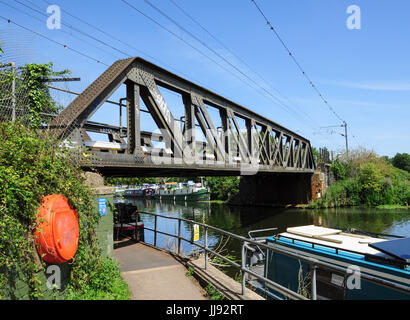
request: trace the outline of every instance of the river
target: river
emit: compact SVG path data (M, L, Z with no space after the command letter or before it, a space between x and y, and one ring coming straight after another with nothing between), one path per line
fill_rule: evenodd
M291 208L252 207L238 206L205 202L162 202L155 200L130 199L129 201L136 205L140 211L146 211L172 217L181 217L210 225L248 238L248 232L252 230L271 228L278 228L277 232L283 232L288 227L313 224L333 228L342 229L353 228L369 232L385 233L410 237L410 210L406 209L347 208L341 208L314 210ZM208 238L209 247L216 248L224 256L229 255L240 262L240 241L229 239L217 232L209 231ZM177 235L178 228L176 220L158 218L157 226L159 231ZM157 246L167 249L175 249L176 243L174 238L158 234L157 239ZM146 228L154 228L154 217L150 215L140 214ZM182 237L191 239L192 230L190 224L182 223ZM191 254L196 247L186 241L182 241L182 250L183 254ZM154 240L153 232L145 230L145 239L147 243L153 244ZM226 272L234 277L238 272L229 267ZM200 227L200 238L198 242L203 244L203 231ZM260 235L273 235L271 231Z

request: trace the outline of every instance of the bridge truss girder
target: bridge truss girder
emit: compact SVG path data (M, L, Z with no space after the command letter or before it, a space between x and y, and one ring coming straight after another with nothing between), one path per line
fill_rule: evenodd
M109 68L55 118L49 126L60 139L68 139L78 146L90 149L92 156L83 162L85 167L95 167L105 175L191 175L231 175L280 172L311 173L315 169L310 142L299 135L256 113L217 94L180 77L141 58L130 58L117 61ZM89 120L98 109L123 83L126 87L127 126L121 127L93 122ZM158 87L163 87L181 95L185 111L185 119L183 128L179 127ZM144 103L161 133L144 132L140 130L140 98ZM107 134L110 142L102 145L90 141L86 131ZM207 106L218 109L222 132L216 128L207 110ZM200 128L207 142L196 140L196 127ZM165 148L153 148L153 141L165 142ZM239 121L245 124L245 128L241 128Z

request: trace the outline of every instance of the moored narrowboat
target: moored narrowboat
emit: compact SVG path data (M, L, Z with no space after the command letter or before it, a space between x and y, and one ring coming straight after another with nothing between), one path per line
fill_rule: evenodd
M210 193L209 188L203 187L201 183L195 183L190 181L187 183L174 183L172 182L163 184L157 191L154 196L154 199L162 200L181 201L205 201L210 200Z
M289 228L284 232L264 239L267 245L272 246L273 250L260 250L259 255L263 257L263 272L264 277L282 286L311 299L332 300L397 300L410 299L410 238L388 235L382 236L375 234L370 235L360 232L345 232L341 230L310 225ZM275 299L281 299L286 298L266 283L255 286L269 297ZM318 261L317 265L311 261Z

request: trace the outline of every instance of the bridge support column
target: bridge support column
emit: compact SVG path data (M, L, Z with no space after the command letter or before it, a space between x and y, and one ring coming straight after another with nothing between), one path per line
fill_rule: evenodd
M240 182L240 199L242 204L247 205L280 206L287 205L306 204L312 199L311 182L312 173L279 173L277 174L272 174L248 176L242 176Z

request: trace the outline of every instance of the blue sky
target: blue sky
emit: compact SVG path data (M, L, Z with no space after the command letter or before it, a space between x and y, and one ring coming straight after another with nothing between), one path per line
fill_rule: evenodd
M341 124L310 86L250 0L201 1L195 0L173 0L223 43L223 47L188 18L169 0L149 0L155 5L248 75L261 86L279 97L294 109L294 113L289 112L258 91L238 79L243 77L222 60L152 8L143 0L126 0L232 72L229 73L119 0L94 1L62 0L0 0L0 15L110 65L116 60L127 56L77 32L81 30L131 56L139 56L212 90L308 138L316 148L326 146L329 150L342 151L345 145L342 128L325 129L321 127ZM410 65L408 61L410 44L407 40L410 28L410 1L340 0L257 0L257 2L306 72L324 95L339 116L348 123L350 148L365 147L383 155L392 156L398 152L410 152ZM0 19L0 40L5 51L1 61L14 60L18 63L54 61L55 70L70 69L73 76L81 78L81 82L64 84L65 88L81 92L108 67L68 50L5 21ZM48 30L46 23L48 2L61 7L61 30ZM351 4L361 8L361 30L349 30L345 23L350 15L346 11ZM118 117L114 106L106 105L92 120L101 121ZM74 15L131 45L127 46L115 40L68 15L67 12ZM73 97L55 93L62 104L67 104ZM169 95L171 106L177 97ZM32 7L40 12L33 11L22 4ZM119 100L121 92L112 99ZM4 4L13 5L18 11ZM21 11L29 13L32 17L25 15Z

